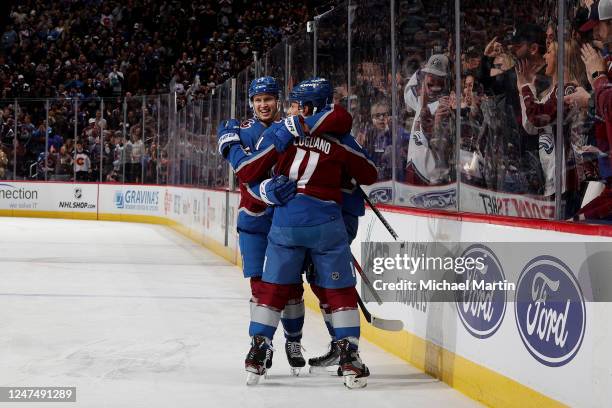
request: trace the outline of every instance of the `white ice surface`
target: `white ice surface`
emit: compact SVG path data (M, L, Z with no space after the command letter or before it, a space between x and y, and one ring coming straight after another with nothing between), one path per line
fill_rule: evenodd
M281 330L276 335L277 350L269 378L256 387L246 387L243 361L250 344L247 332L249 286L238 269L221 258L165 227L129 223L37 219L0 218L0 386L77 386L77 403L0 403L0 407L206 407L402 407L469 407L477 404L446 385L422 373L366 341L362 341L362 357L373 372L366 389L345 390L340 378L322 375L290 377L284 351ZM307 310L303 341L307 357L326 352L328 337L320 315Z

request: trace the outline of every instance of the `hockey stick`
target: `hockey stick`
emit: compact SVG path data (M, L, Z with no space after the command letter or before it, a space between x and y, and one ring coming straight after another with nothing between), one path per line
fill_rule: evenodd
M398 235L388 222L372 202L369 197L361 187L357 185L357 188L362 196L369 206L389 232L396 241L398 241L399 237Z
M354 256L352 256L353 262L354 265L370 292L373 296L376 301L379 305L382 305L382 299L381 299L379 294L377 293L368 277L366 275Z
M372 202L369 197L357 183L356 189L357 188L363 198L367 203L372 210L383 224L396 241L398 241L399 237L398 235L388 222ZM317 136L330 142L331 139L338 140L337 138L328 135L324 133L322 133ZM404 244L402 243L401 247L403 248Z
M401 331L403 328L403 322L399 320L392 320L384 319L374 316L368 311L361 298L357 293L357 298L358 304L367 322L373 326L382 330L389 331Z
M366 320L375 327L388 331L401 331L403 328L403 322L399 320L393 320L383 319L372 315L367 309L358 293L358 303ZM371 292L378 304L382 304L382 300L365 274L357 261L353 255L353 263L355 267Z

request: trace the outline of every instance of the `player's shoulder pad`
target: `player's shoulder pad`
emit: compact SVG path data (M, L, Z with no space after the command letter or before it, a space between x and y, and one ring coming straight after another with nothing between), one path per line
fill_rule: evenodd
M320 112L305 119L306 123L310 129L311 136L316 136L323 133L335 135L343 135L351 132L352 124L352 117L348 111L341 105L337 104L331 104Z

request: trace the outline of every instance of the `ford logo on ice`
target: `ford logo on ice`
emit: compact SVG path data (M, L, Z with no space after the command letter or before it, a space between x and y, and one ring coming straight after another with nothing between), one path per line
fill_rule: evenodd
M484 267L480 270L475 267L468 269L462 274L456 274L457 282L467 282L468 288L464 291L456 291L456 304L459 317L467 331L475 337L482 339L492 336L501 325L506 312L506 291L500 288L491 290L477 288L472 283L484 282L485 284L501 282L505 282L505 276L500 262L491 250L483 245L475 244L465 250L461 257L465 259L470 258L474 259L483 258Z
M441 208L454 207L456 203L456 189L451 189L449 190L423 193L411 197L410 200L414 206L422 208Z
M529 353L537 360L546 366L557 367L567 364L577 353L582 343L586 326L586 311L584 299L579 284L570 269L559 259L549 256L540 256L529 262L522 271L518 281L516 290L515 311L516 320L520 336Z

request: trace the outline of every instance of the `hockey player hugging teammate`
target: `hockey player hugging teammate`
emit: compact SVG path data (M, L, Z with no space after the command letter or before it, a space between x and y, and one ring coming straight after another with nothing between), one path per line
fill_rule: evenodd
M259 195L260 187L267 174L258 179L253 179L251 184L243 183L239 176L240 188L240 200L237 227L239 235L239 243L242 259L244 276L250 279L251 293L251 322L262 321L255 306L261 290L261 279L268 234L271 223L271 211L268 211L268 204L282 204L295 195L296 183L283 176L274 178L265 183L264 188L268 201L264 202ZM246 121L241 125L237 120L233 119L221 122L218 129L218 142L219 152L226 158L230 146L234 145L246 154L256 152L261 135L279 117L278 104L279 87L273 77L261 77L252 81L248 90L250 102L255 114L253 118ZM286 342L285 346L290 365L297 370L306 364L301 352L300 343L304 318L304 306L302 298L302 291L296 289L292 294L289 302L282 312L282 320L285 331ZM267 369L272 366L272 352L270 349L267 361Z
M305 121L311 132L316 134L321 132L338 137L342 143L367 156L367 154L350 133L352 126L352 116L340 105L327 105L316 112L308 106L312 104L310 81L305 81L294 87L289 96L290 104L289 115L295 115L302 111L305 116ZM312 263L309 258L305 269L307 279L320 301L319 305L327 328L331 338L328 352L321 356L309 359L310 372L325 371L334 374L337 370L340 376L342 371L338 366L340 359L340 351L331 319L332 311L326 299L325 290L313 283L316 276ZM344 174L342 186L342 214L350 245L356 236L358 228L358 217L363 216L365 212L364 200L353 181L348 175ZM328 101L332 101L332 87L323 82L319 87L324 89L324 93L320 88L316 96L323 97ZM319 106L322 101L318 101L313 106Z
M321 304L328 305L332 330L340 352L340 364L345 384L350 388L365 386L369 371L359 358L358 343L360 332L359 314L357 304L356 280L342 208L342 184L348 179L355 179L358 184L371 184L377 180L376 166L359 150L341 142L342 135L323 134L327 116L333 116L333 106L326 117L324 112L319 121L314 124L310 134L304 133L303 117L293 116L265 131L257 154L249 156L237 145L231 146L228 157L241 180L251 182L259 179L274 166L275 172L297 182L297 195L286 203L275 207L268 239L260 291L253 315L259 317L257 324L251 323L252 346L245 363L249 376L248 382L256 383L265 372L272 339L281 316L280 312L302 286L302 270L307 258L311 260L315 272L311 285ZM302 82L296 87L300 92L293 92L306 117L314 113L321 112L331 100L332 88L328 81L319 78Z

